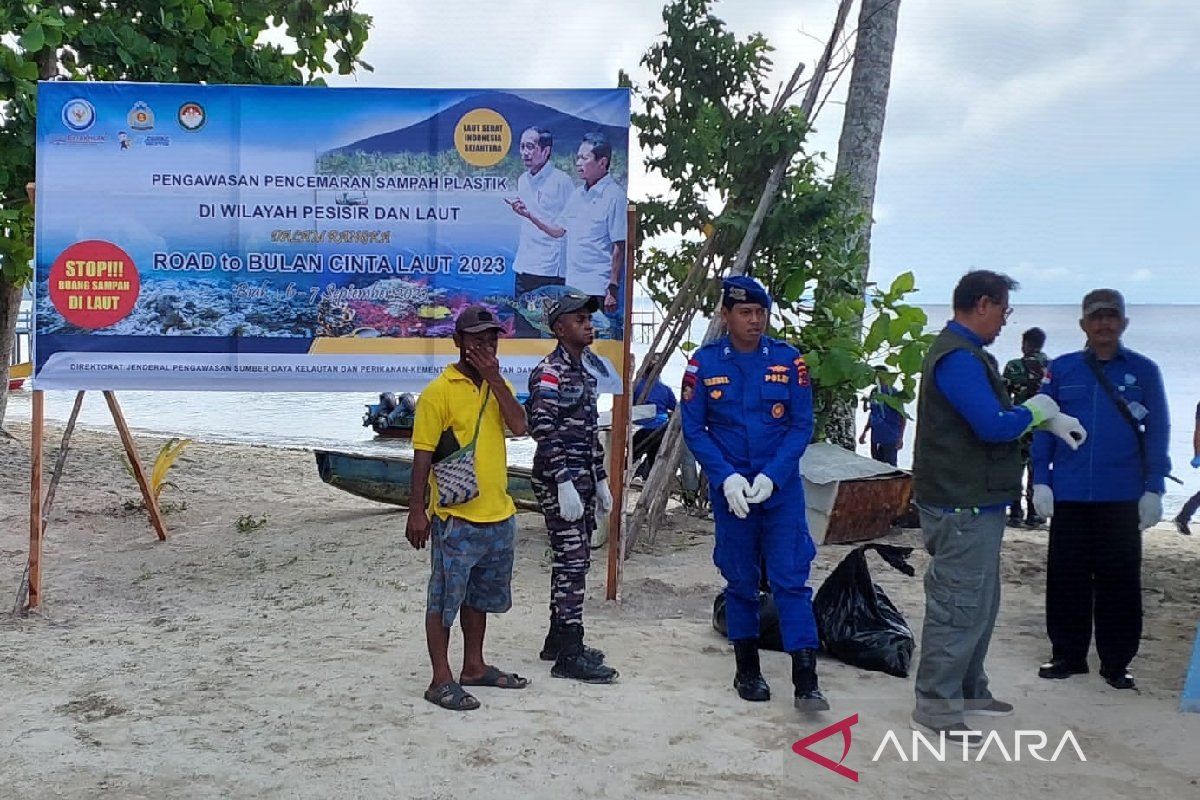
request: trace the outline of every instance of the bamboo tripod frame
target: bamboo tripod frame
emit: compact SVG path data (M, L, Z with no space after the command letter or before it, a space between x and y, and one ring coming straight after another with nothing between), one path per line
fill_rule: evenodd
M42 490L44 420L44 391L34 390L32 398L30 508L29 522L30 540L28 560L25 578L22 582L14 611L18 613L26 613L39 607L42 599L41 562L42 547L50 511L66 462L71 439L86 392L78 391L44 500ZM157 503L143 469L131 434L114 392L102 391L143 498L152 525L160 541L166 541L166 531Z

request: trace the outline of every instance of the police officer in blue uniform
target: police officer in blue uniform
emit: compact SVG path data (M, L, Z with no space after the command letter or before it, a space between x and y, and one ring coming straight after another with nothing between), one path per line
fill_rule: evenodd
M708 475L716 526L714 561L726 581L727 634L734 646L736 661L735 689L745 701L769 701L770 689L761 672L758 650L758 592L763 564L779 611L784 649L791 654L796 707L804 711L827 710L830 706L818 688L816 669L817 632L807 580L815 548L808 531L799 462L813 432L812 390L805 361L796 348L764 335L771 300L763 286L751 278L740 276L724 281L721 315L729 334L699 349L689 362L682 385L682 427L685 441Z

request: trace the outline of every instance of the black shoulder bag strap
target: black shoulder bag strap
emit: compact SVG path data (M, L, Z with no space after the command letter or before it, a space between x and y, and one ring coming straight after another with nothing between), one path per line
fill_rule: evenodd
M1084 361L1091 370L1100 385L1116 406L1121 415L1134 431L1137 438L1143 483L1148 479L1148 472L1144 426L1135 418L1127 400L1119 394L1112 382L1106 374L1093 353L1089 351L1084 355Z

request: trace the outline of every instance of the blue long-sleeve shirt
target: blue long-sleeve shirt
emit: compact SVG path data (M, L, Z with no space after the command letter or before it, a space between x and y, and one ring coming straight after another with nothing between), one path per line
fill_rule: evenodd
M1137 500L1145 491L1160 493L1165 491L1165 477L1170 473L1168 404L1160 371L1150 359L1122 347L1110 361L1100 363L1103 371L1145 426L1146 468L1144 475L1137 436L1086 362L1086 350L1063 355L1050 364L1050 380L1041 390L1056 401L1063 412L1079 419L1089 436L1076 452L1048 432L1035 433L1032 451L1034 482L1052 487L1056 500L1079 502L1117 502Z
M956 350L942 357L935 368L934 377L937 387L955 409L968 423L977 436L985 442L1005 442L1017 439L1028 429L1033 420L1032 412L1021 406L1005 410L991 388L984 365L968 350ZM947 327L980 347L984 345L983 340L965 326L951 320Z
M758 349L749 353L737 353L726 336L700 348L693 354L684 377L680 407L683 434L688 447L707 474L715 492L735 471L752 482L761 471L781 490L772 496L782 502L803 502L803 489L800 482L799 461L811 438L814 424L811 384L806 363L798 350L781 341L762 336Z
M677 404L676 397L673 391L659 380L656 380L650 388L644 403L656 405L656 417L634 421L634 425L647 430L655 430L667 424L670 413L674 411ZM638 382L635 386L631 398L636 402L640 396L643 389L643 382Z

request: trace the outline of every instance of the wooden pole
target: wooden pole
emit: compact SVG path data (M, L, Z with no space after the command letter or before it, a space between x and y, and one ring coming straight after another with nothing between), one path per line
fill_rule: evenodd
M617 600L620 580L624 514L624 497L626 481L632 384L630 364L631 356L631 328L634 274L633 266L637 243L636 227L637 221L636 206L629 204L627 211L626 261L624 279L624 323L622 376L624 387L623 393L614 397L610 446L609 482L613 500L609 523L606 600Z
M44 536L48 519L58 486L64 471L71 440L86 392L81 390L77 392L73 407L64 432L62 441L51 476L42 512L42 527Z
M156 500L143 471L134 441L119 406L114 392L105 390L103 394L111 412L120 437L141 492L152 524L158 535L160 541L166 541L166 532Z
M62 443L59 450L44 501L41 505L40 515L41 525L40 541L44 542L44 538L48 525L48 519L60 480L63 473L72 435L80 412L85 391L78 391L63 437ZM13 613L18 614L22 611L29 596L31 566L27 564L18 590Z
M33 393L31 436L30 513L29 521L30 541L28 560L28 602L25 610L35 610L41 603L41 573L40 568L42 537L42 469L44 413L44 393L36 389Z

